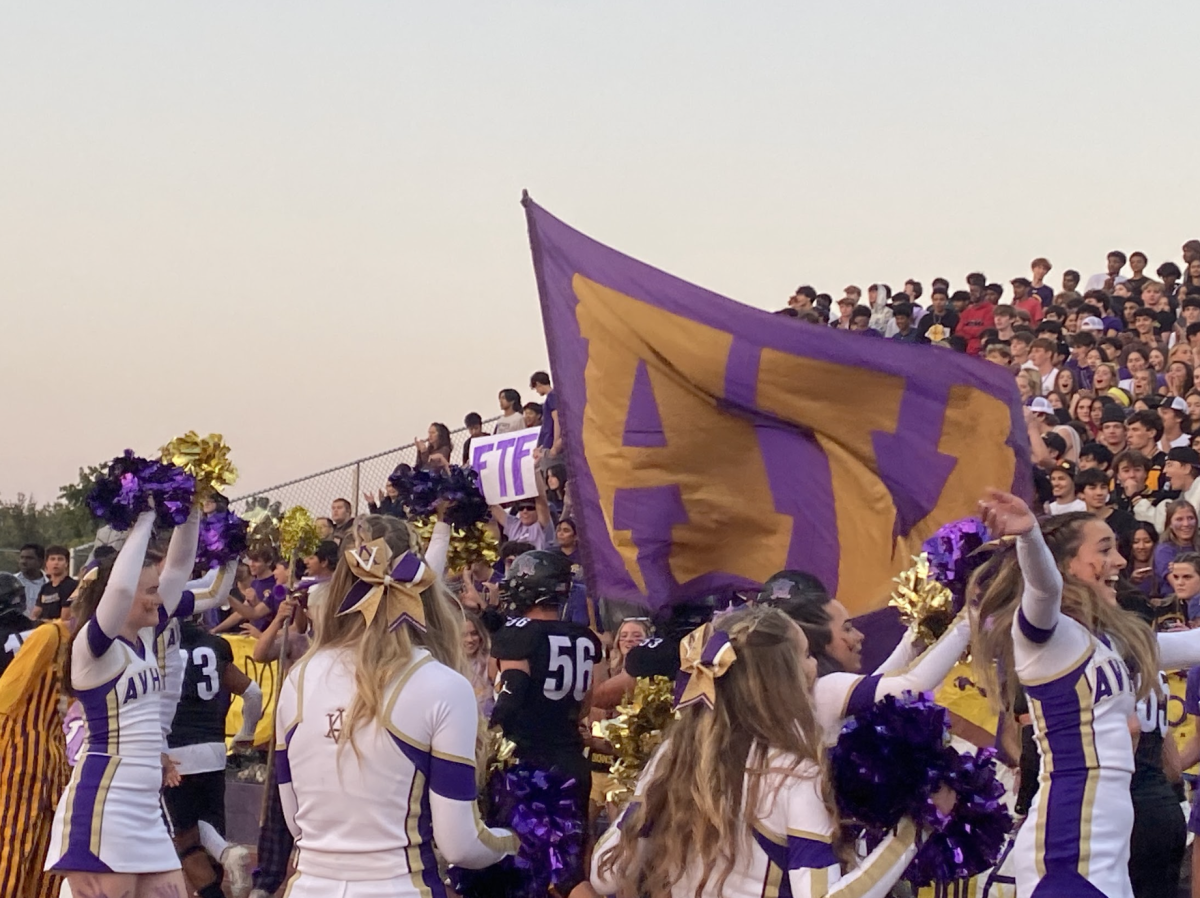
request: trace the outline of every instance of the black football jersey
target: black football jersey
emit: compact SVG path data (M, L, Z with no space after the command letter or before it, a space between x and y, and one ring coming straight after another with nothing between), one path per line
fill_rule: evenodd
M581 709L592 681L594 664L601 658L601 645L595 634L585 626L567 621L548 621L513 617L493 637L492 656L499 660L525 660L529 663L531 683L526 700L519 712L510 718L505 728L505 736L517 744L519 758L532 761L543 760L583 759L583 741L579 729Z
M663 676L674 680L681 666L679 650L681 639L669 637L655 637L646 640L629 651L625 664L625 671L634 678Z
M232 648L225 639L208 633L190 620L181 623L180 651L184 656L184 678L180 699L168 741L170 747L223 742L225 738L225 722L231 699L230 694L223 684L225 671L233 662Z
M4 672L15 656L20 647L28 637L36 625L34 621L19 613L10 613L0 616L0 675Z

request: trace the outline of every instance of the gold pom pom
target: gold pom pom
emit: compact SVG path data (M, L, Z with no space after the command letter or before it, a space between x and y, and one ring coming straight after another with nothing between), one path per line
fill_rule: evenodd
M446 565L447 573L461 571L478 561L484 561L493 565L499 558L499 544L493 531L484 524L478 523L467 529L452 527ZM436 520L432 518L422 518L411 523L413 527L421 538L423 546L427 548Z
M904 623L926 644L934 642L954 619L953 594L949 589L930 577L928 555L924 553L914 557L914 566L901 573L895 580L897 586L888 605L897 609Z
M162 462L178 466L194 477L196 481L195 503L199 505L211 492L223 492L223 488L236 482L238 475L237 469L229 460L230 447L225 443L222 435L213 433L201 438L194 430L172 440L161 449Z
M675 718L673 684L668 677L657 676L652 678L638 678L634 690L625 702L616 707L616 717L593 724L593 735L606 741L612 746L614 759L609 771L614 781L614 787L606 792L606 801L618 805L624 804L632 798L638 778L653 752L662 742L664 729L669 721Z
M501 729L497 727L487 731L484 740L484 756L486 760L486 770L489 777L494 771L507 769L519 760L515 757L516 743L504 737Z
M308 556L315 552L320 539L316 529L315 522L310 512L302 506L293 506L284 514L279 526L280 551L285 559Z

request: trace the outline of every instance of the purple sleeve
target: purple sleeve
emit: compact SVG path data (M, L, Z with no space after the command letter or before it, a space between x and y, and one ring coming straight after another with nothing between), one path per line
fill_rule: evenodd
M1171 563L1179 552L1178 547L1165 543L1161 543L1154 549L1153 562L1154 573L1163 583L1167 583L1167 576Z
M1193 667L1187 673L1184 704L1186 713L1193 716L1200 716L1200 667Z
M543 419L537 444L540 448L549 449L554 443L554 427L552 414L557 408L557 393L552 390L545 398L543 409Z

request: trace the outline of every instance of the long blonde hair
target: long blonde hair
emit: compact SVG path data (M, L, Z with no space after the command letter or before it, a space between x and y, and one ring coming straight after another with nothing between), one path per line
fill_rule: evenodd
M405 625L391 631L384 614L377 614L369 625L361 614L338 615L339 606L357 579L351 571L343 553L334 572L309 655L328 648L352 649L354 654L355 695L346 713L340 742L351 745L358 754L354 736L360 727L371 723L386 724L384 702L387 691L411 662L414 644L426 648L434 659L466 676L468 668L462 643L461 623L462 613L439 579L421 594L426 626L425 633L416 633ZM395 558L408 551L420 552L419 536L403 521L389 516L369 515L356 519L353 532L361 542L384 538Z
M720 894L738 856L749 849L767 773L805 776L797 770L803 762L822 763L822 738L813 711L797 645L798 626L777 608L753 607L722 617L713 627L727 634L737 657L725 675L716 680L715 707L711 710L699 704L682 709L680 719L671 724L640 806L625 825L630 833L649 832L644 839L624 838L600 858L601 869L621 879L621 895L668 895L687 871L701 865L696 894ZM768 753L776 750L792 756L781 766L768 767ZM835 812L826 792L831 815Z
M1063 578L1061 611L1097 634L1106 634L1115 639L1115 648L1121 654L1138 686L1137 699L1142 700L1156 687L1158 665L1156 639L1150 627L1138 616L1104 600L1086 583L1068 572L1069 564L1081 545L1086 524L1099 520L1087 512L1073 512L1048 518L1041 523L1042 533ZM972 655L977 677L983 684L993 708L999 711L1011 710L1020 686L1015 668L1012 634L1013 620L1020 606L1025 584L1014 548L1000 553L978 569L972 577L970 593L982 590L977 611L972 617Z
M608 661L608 676L615 676L624 671L626 656L621 650L619 642L620 632L626 624L632 624L640 628L643 634L643 640L648 639L652 633L649 621L644 618L634 618L630 617L622 620L614 632L612 647Z

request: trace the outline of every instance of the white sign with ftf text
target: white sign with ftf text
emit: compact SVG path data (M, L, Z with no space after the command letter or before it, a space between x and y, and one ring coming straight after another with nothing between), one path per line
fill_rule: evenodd
M506 504L518 500L536 496L538 492L533 454L540 432L539 427L495 435L475 437L469 443L470 466L479 474L481 488L487 502L492 505Z

